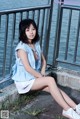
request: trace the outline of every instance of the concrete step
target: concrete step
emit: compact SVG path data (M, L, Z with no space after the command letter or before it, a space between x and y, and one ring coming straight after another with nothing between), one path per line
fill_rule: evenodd
M7 77L1 80L0 81L0 90L10 85L14 82L9 75L7 76L5 76Z
M19 95L15 86L14 84L15 83L11 84L4 88L0 90L0 109L7 107L8 105L17 99L18 99L18 97Z

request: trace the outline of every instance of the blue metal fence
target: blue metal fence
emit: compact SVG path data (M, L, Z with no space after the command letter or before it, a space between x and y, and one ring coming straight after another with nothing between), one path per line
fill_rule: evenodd
M79 72L80 64L80 39L79 41L80 37L80 7L78 6L74 6L62 4L63 5L57 4L59 5L58 8L58 12L57 19L58 17L57 24L56 32L55 43L55 48L54 55L53 66L55 67L62 66L66 68L71 69L69 68L76 70L77 68Z
M42 47L45 57L47 58L49 44L49 40L51 25L52 14L53 4L54 0L50 0L49 2L48 0L48 4L42 6L42 5L40 6L24 8L9 10L0 11L0 83L4 82L4 80L6 80L10 79L10 73L15 60L14 54L14 50L18 42L18 29L19 23L22 19L27 18L29 18L34 19L38 27L39 31L40 39L40 43ZM1 85L0 87L1 89Z

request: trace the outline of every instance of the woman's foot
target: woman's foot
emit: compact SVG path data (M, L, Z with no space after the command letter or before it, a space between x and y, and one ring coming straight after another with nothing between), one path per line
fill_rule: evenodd
M71 108L70 107L67 111L63 110L62 115L70 119L80 119L80 115L79 115Z
M80 104L78 104L75 109L78 114L80 115Z

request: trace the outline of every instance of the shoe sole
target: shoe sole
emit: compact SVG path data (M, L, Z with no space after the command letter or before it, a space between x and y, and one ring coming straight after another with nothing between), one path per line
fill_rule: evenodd
M62 114L63 116L70 119L75 119L73 118L72 118L64 114Z

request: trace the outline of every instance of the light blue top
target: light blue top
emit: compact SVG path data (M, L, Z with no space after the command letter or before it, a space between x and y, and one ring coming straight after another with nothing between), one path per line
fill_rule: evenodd
M36 62L35 60L33 52L31 48L32 47L30 47L26 44L20 41L15 50L16 61L15 64L12 69L13 73L12 75L12 79L15 81L22 82L22 81L26 81L29 80L27 81L34 79L35 77L25 70L25 69L22 63L20 58L17 57L17 50L21 49L25 51L27 54L29 63L31 67L39 72L41 67L41 50L39 42L38 41L35 45L35 49L37 52L39 58Z

